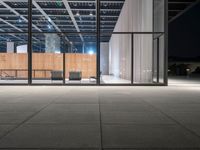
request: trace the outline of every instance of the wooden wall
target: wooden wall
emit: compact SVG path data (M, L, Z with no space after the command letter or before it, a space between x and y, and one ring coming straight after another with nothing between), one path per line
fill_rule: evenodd
M63 54L45 53L33 53L32 56L32 60L33 78L50 78L51 76L50 72L53 70L59 71L58 70L62 71L63 69ZM26 54L6 53L0 53L0 75L5 76L6 74L12 76L14 76L18 78L27 78L28 74L28 55ZM70 77L69 76L69 72L72 71L81 71L82 73L82 77L84 78L88 78L92 76L96 76L96 55L80 54L71 54L67 53L69 54L65 54L65 60L66 78Z

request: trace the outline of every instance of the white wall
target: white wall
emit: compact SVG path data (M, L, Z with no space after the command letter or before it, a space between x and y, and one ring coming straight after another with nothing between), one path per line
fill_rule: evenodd
M7 42L7 53L14 53L14 42Z
M102 75L108 75L109 73L109 43L107 42L101 42L100 47L100 68L102 69L100 69L102 73Z
M19 53L27 53L27 44L25 45L21 45L17 46L16 50L18 54Z
M154 32L164 32L164 28L165 16L164 18L165 14L164 4L165 6L165 0L154 0Z
M152 0L126 0L122 9L116 25L114 31L115 32L153 32L153 7ZM115 76L130 80L131 78L131 35L119 35L113 34L110 41L110 49L109 72L114 74ZM152 82L152 35L135 35L134 38L134 82Z

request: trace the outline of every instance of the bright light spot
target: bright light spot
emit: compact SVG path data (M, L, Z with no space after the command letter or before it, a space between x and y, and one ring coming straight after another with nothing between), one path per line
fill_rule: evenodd
M94 51L90 50L88 53L91 55L95 54L94 53Z
M48 29L51 29L51 25L48 25Z
M22 22L21 18L19 18L18 21L20 24Z
M48 18L48 21L51 22L51 20L52 19Z
M89 15L92 16L93 16L93 13L91 11Z
M78 12L77 11L76 16L80 16L80 13Z
M56 54L60 54L62 52L58 51L55 51Z

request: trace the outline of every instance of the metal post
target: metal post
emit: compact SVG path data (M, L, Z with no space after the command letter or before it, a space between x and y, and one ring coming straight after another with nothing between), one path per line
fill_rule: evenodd
M28 0L28 84L31 85L32 83L32 0Z
M97 60L96 58L97 62L97 85L100 85L100 0L96 0L96 19L97 17L96 24L97 24L96 28L97 32L96 30L97 36L97 42L96 40L97 44Z
M65 81L65 75L66 69L65 68L66 64L65 66L66 62L65 57L65 51L63 54L63 84L67 83Z
M164 84L167 85L168 85L168 0L165 0L165 9L164 7L165 11L165 17L164 21L165 20L164 24L165 26L164 28L165 32L164 30L165 46L164 44L165 48L165 56L164 60L165 58L164 63L165 63L164 70Z
M131 37L131 83L133 86L134 82L134 68L133 70L134 66L134 35L132 32Z
M159 66L160 60L160 56L159 58L160 52L160 43L159 45L160 41L158 37L156 41L157 41L157 83L159 83L159 78L160 74L159 76L160 72L160 67L159 69L160 64Z

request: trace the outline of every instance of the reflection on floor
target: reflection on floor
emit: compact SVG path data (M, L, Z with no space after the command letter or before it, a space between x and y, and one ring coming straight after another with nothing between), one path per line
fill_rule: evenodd
M102 77L101 77L104 84L130 84L131 82L131 81L117 77L109 75L102 75Z
M0 84L27 84L28 82L28 80L16 80L12 79L10 80L0 80Z
M66 84L96 84L96 80L94 79L83 79L80 81L69 81L69 79L66 79ZM54 80L33 80L32 83L35 84L63 84L63 81L61 80L55 81L57 80L52 81ZM27 84L28 82L28 80L0 80L0 84Z
M168 83L169 81L169 85L174 85L178 86L176 85L185 86L189 86L187 85L195 86L199 86L200 84L200 77L193 77L179 76L173 76L175 77L170 77Z
M101 78L101 83L104 84L130 84L131 82L131 81L119 78L114 76L106 75L102 75ZM66 84L96 84L96 79L90 78L92 79L83 79L80 81L69 81L69 79L66 79ZM11 80L0 80L0 84L24 84L28 83L28 80L22 80L16 79L18 80L13 79ZM58 81L54 80L56 81L48 80L33 80L32 83L35 84L63 84L63 81L61 80Z

